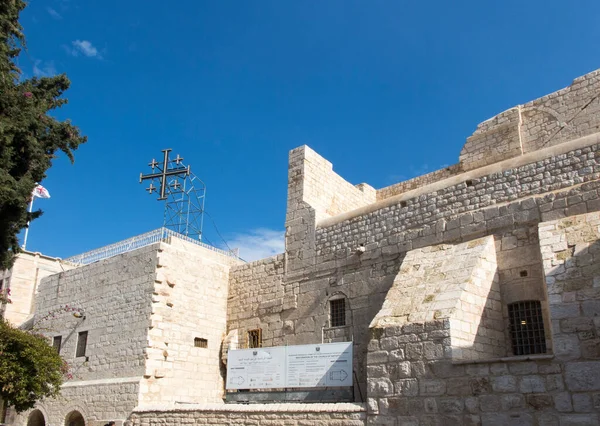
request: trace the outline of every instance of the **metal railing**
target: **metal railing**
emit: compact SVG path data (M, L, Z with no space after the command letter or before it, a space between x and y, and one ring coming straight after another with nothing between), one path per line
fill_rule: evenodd
M75 265L85 265L128 252L159 242L169 242L170 237L174 237L199 246L223 255L238 258L238 250L236 249L229 251L223 250L212 246L165 228L160 228L107 246L106 246L74 256L64 259L64 261Z

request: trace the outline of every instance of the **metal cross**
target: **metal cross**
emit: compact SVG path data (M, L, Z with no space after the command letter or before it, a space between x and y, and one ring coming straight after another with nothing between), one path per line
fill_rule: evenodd
M160 181L160 196L157 200L166 200L167 176L190 176L190 167L182 167L169 169L169 153L172 149L166 149L161 151L164 153L164 158L162 166L162 171L158 163L154 160L148 164L152 167L153 171L155 167L158 168L159 172L145 175L140 174L140 183L145 180L158 178ZM178 156L175 161L178 166L183 159ZM149 192L152 193L149 187Z

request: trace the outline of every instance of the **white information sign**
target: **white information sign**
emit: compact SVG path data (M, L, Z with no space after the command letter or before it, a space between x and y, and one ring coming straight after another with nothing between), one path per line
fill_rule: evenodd
M266 389L271 388L352 386L353 361L352 356L352 342L260 348L228 351L227 367L227 389Z
M343 343L338 343L314 345L287 346L287 380L287 387L313 387L336 386L352 386L352 342L345 342Z
M228 353L227 368L227 389L251 389L274 388L281 388L285 387L285 347L271 347L267 348L260 348L240 350L231 350Z

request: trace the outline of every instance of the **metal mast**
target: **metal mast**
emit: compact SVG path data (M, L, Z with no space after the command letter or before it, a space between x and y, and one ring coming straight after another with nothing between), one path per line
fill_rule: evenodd
M163 162L159 163L154 158L149 164L153 172L145 175L140 173L140 184L145 180L151 180L150 185L146 190L151 194L158 191L158 201L166 201L165 205L163 226L176 232L197 240L202 240L203 217L206 188L204 183L191 172L191 168L183 163L183 158L178 154L174 160L169 159L170 148L163 151ZM157 183L158 187L153 184Z

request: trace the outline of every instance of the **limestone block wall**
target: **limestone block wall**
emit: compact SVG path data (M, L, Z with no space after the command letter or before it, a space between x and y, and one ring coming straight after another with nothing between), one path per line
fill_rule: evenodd
M2 281L2 289L10 289L12 303L3 306L3 317L10 322L17 326L21 324L31 316L35 310L35 296L37 292L39 284L43 278L62 271L73 269L72 265L64 263L59 259L50 257L37 253L27 251L23 251L16 256L15 262L11 270L0 271L0 281Z
M295 334L296 326L295 322L285 318L289 310L296 308L298 294L294 292L293 288L284 286L284 255L277 256L233 267L230 272L229 297L227 307L227 325L228 333L235 329L238 333L238 340L236 346L244 348L248 346L248 330L261 329L263 346L277 346L287 344L286 336L291 336Z
M600 213L594 212L540 224L540 243L549 296L550 314L554 344L554 353L557 359L565 364L564 371L567 389L570 393L570 404L585 404L588 410L595 411L600 410L600 227Z
M408 424L420 425L439 424L446 426L480 425L493 426L503 426L512 424L556 426L561 425L596 425L599 421L595 394L589 393L584 397L569 393L564 375L568 367L548 356L500 358L472 363L461 363L451 362L449 349L451 332L449 320L393 325L373 329L368 358L368 390L369 424L401 425Z
M369 259L354 255L341 257L336 261L324 262L297 272L285 270L285 256L281 255L271 258L232 268L230 283L230 297L228 305L228 332L238 331L240 345L247 345L247 330L261 328L264 346L306 344L337 341L354 341L354 366L358 379L355 394L360 401L360 391L365 396L366 388L366 355L368 340L368 325L380 308L401 263L401 256L397 253L392 255ZM329 300L343 296L346 300L346 325L342 327L330 327Z
M43 408L48 413L47 424L64 424L67 407L78 406L87 421L97 421L125 419L137 404L140 390L139 383L145 371L147 340L155 281L158 245L156 244L45 278L40 284L35 317L34 329L48 336L50 344L55 336L62 336L60 354L71 366L72 380L67 381L60 398L43 401ZM76 357L76 349L79 332L88 332L85 356ZM77 309L84 314L84 318L75 318L72 313L63 308L68 305Z
M578 78L568 87L504 112L480 124L472 136L468 138L460 154L460 162L465 170L470 170L524 154L598 132L600 128L600 100L597 93L600 88L600 71L598 70Z
M249 265L244 277L237 271L232 274L231 289L238 299L230 301L228 330L241 329L243 334L249 328L261 328L274 336L277 328L283 326L280 337L265 340L265 344L290 344L313 343L336 338L354 340L355 364L359 384L366 385L366 359L369 337L368 326L379 311L407 253L412 250L444 243L453 244L495 234L497 268L504 325L507 321L507 304L525 296L541 301L543 308L547 309L536 227L539 221L599 210L600 173L598 135L593 135L450 178L320 221L311 234L311 223L304 222L306 231L296 231L297 245L290 250L289 238L286 253L277 259L282 263L265 275L260 262ZM328 329L328 302L333 295L347 296L347 315L349 326L343 329ZM259 300L252 301L245 307L242 301L257 296L265 303L262 313L258 313ZM300 223L305 219L296 217ZM363 244L364 252L358 250Z
M415 177L411 179L382 188L377 190L377 202L393 196L402 194L408 191L457 175L463 172L462 165L459 163L432 172L427 174Z
M321 404L280 404L224 405L209 404L185 406L175 408L158 406L153 408L135 410L131 417L132 426L172 425L174 426L194 424L211 425L266 426L286 425L291 426L362 426L366 424L366 408L361 404L344 403L340 404Z
M227 299L230 267L242 262L228 256L172 237L169 244L161 242L156 265L157 271L152 290L150 325L148 333L144 376L140 386L140 405L156 403L168 404L198 402L222 402L224 386L220 358L221 343L226 333Z
M407 253L399 273L387 295L382 308L371 323L371 327L385 326L391 323L397 324L418 323L436 320L449 319L451 334L451 356L453 360L469 359L474 360L502 356L506 355L506 348L498 279L494 236L489 236L456 245L443 244L414 250ZM388 347L394 342L390 340Z
M450 320L399 323L392 318L386 319L384 309L373 328L368 357L368 390L369 422L373 424L397 424L492 425L521 424L563 425L568 424L595 425L600 423L600 366L598 309L600 305L600 294L596 290L600 269L595 259L600 251L596 247L600 242L600 213L595 212L539 223L539 242L548 292L549 309L544 312L551 324L552 346L545 355L513 356L474 361L457 361L452 358L454 330ZM517 300L530 300L527 292L513 297Z
M411 249L472 236L482 236L501 228L551 219L598 209L597 190L599 186L600 170L599 134L587 137L490 166L432 184L320 222L315 233L315 255L324 261L335 259L343 251L350 252L362 243L374 258L381 253L404 252Z
M7 424L17 426L27 426L28 418L35 409L41 411L47 425L64 425L68 415L74 411L80 412L86 422L86 426L103 426L110 421L117 421L118 425L125 421L132 409L137 406L139 391L139 378L134 379L89 381L68 383L61 389L61 396L56 400L38 402L34 410L29 410L17 416L13 413L7 420Z
M314 235L316 223L325 218L334 216L375 202L376 198L376 193L375 189L365 184L354 186L347 182L333 171L332 164L319 155L307 146L303 146L290 151L289 160L288 189L285 238L287 267L291 270L298 270L314 264Z
M317 216L317 221L323 218L333 216L375 202L376 198L376 191L372 188L365 184L355 186L349 183L333 171L332 163L328 161L307 146L302 146L291 151L289 157L288 202L288 215L295 211L299 202L303 201L315 209Z
M521 138L521 111L519 105L479 124L473 135L468 138L462 150L459 158L464 170L471 170L485 165L492 164L510 158L518 156L523 154Z

